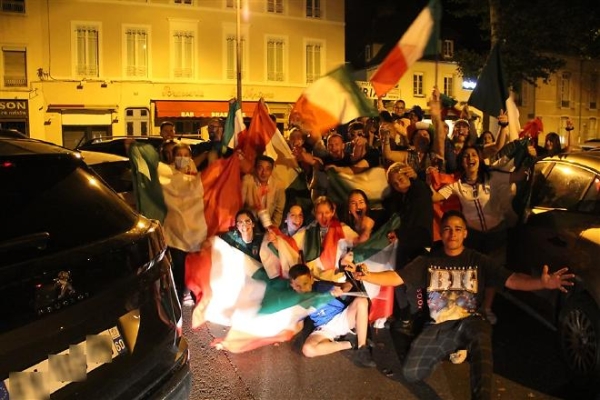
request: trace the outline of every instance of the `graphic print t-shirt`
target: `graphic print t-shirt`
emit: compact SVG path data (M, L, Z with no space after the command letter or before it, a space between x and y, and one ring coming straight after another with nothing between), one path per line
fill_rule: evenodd
M498 265L490 258L485 255L470 249L465 249L459 256L448 256L443 253L443 249L439 249L428 255L419 257L407 265L403 270L397 271L409 288L426 288L430 317L437 323L464 318L481 311L485 287L503 287L506 281L512 272Z

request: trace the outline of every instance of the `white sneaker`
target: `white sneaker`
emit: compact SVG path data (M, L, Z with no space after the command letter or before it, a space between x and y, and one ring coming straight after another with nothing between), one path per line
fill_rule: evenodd
M459 350L454 353L450 354L449 359L450 357L450 361L454 364L460 364L464 362L466 360L467 356L467 350Z
M182 306L189 307L191 307L195 305L195 303L191 294L188 290L184 295L182 301Z
M486 319L490 322L491 325L495 325L497 323L498 319L494 312L490 309L486 309L485 312Z
M387 318L380 318L373 322L373 328L378 329L383 329L387 320Z

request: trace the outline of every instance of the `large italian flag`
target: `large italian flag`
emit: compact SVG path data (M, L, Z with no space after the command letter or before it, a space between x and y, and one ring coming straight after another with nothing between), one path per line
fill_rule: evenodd
M215 161L197 175L189 176L173 172L172 168L158 161L158 154L151 144L134 142L130 147L129 153L134 177L134 191L138 200L138 212L150 218L157 218L163 208L170 210L159 219L169 225L175 236L175 231L185 231L176 235L182 242L168 243L184 250L197 250L202 242L208 237L227 230L233 225L235 213L242 207L241 191L240 162L238 157L221 158ZM180 221L173 225L167 219ZM188 232L189 224L193 225L193 230ZM188 224L180 224L186 220ZM178 219L172 214L178 214Z
M310 132L321 133L362 116L377 116L378 114L373 105L366 97L354 81L347 67L343 65L330 72L313 83L305 89L294 105L290 115L290 122Z
M217 235L206 241L201 251L189 255L186 260L186 285L196 296L197 304L192 313L192 327L196 329L207 321L230 327L226 337L213 343L218 348L234 352L242 352L273 343L290 340L302 327L300 322L316 308L332 299L331 295L314 293L298 294L289 285L289 281L281 279L269 279L261 264L251 257L230 245Z
M431 0L428 5L420 13L392 50L388 54L370 80L375 91L378 96L384 96L388 91L394 87L409 68L424 55L426 49L432 48L435 53L437 47L437 35L433 34L436 30L440 18L441 8L438 0Z

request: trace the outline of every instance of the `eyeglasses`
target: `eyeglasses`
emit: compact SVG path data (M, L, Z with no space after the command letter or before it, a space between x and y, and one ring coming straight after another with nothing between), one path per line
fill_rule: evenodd
M253 221L249 219L241 221L237 221L236 224L240 226L243 225L252 225Z

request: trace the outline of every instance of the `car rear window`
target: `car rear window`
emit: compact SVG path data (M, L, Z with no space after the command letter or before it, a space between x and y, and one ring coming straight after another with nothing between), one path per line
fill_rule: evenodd
M58 252L89 243L105 239L131 229L137 221L136 214L111 190L86 167L84 163L67 154L61 155L54 154L4 158L0 158L0 181L2 185L2 194L0 198L0 211L2 226L0 233L0 266L27 260L33 258Z

